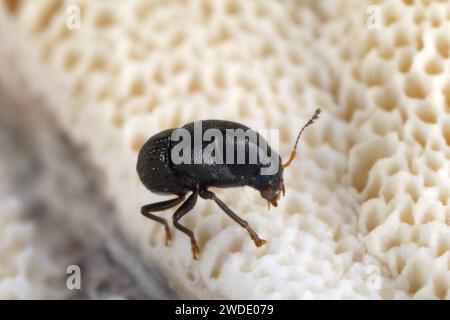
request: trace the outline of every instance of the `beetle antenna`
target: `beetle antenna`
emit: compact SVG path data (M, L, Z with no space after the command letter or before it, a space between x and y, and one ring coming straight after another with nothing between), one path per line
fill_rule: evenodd
M284 168L288 167L295 158L296 156L298 143L301 135L303 132L305 128L314 123L314 121L318 119L319 113L320 115L321 109L319 108L317 108L314 114L307 123L303 126L298 135L292 152L289 159L286 163L282 164L283 169Z

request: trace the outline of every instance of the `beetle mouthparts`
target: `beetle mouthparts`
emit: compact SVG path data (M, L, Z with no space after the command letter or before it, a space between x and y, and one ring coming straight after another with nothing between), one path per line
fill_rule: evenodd
M272 199L268 200L270 204L271 203L274 207L277 207L277 197L273 197Z
M277 200L275 197L269 200L265 200L267 201L268 210L270 210L272 204L275 207L277 207Z
M282 189L277 191L278 192L274 192L271 186L269 185L266 189L261 192L261 196L265 199L267 200L268 205L268 209L270 209L270 207L271 203L274 207L277 207L277 202L279 199L281 195L282 192L284 196L284 192Z

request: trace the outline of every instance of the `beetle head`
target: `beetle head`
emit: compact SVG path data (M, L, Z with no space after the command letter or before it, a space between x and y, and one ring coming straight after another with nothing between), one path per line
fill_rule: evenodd
M299 133L295 142L293 150L289 159L286 163L281 164L281 157L279 163L279 169L277 173L272 175L256 175L252 178L250 180L248 184L256 189L260 191L261 197L267 200L269 208L271 204L276 207L281 194L285 195L285 188L283 178L283 170L289 166L296 157L296 151L298 144L300 138L305 128L312 124L318 117L321 111L320 109L317 109L312 117L302 128Z
M282 182L275 187L271 185L273 184L266 185L268 186L260 192L262 197L268 201L268 205L270 209L270 204L271 204L275 207L277 207L277 202L282 194L285 195L285 190L284 181L282 180L280 181Z

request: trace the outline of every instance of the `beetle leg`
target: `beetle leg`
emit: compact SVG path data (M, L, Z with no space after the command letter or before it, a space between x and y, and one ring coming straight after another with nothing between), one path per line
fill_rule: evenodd
M142 207L141 210L142 215L148 218L158 222L164 225L166 234L165 243L167 245L169 245L171 240L171 234L167 220L163 218L150 213L150 212L159 211L165 210L175 206L184 200L184 195L177 198L172 199L160 202L149 204Z
M188 198L176 211L173 215L173 223L176 228L184 233L190 237L193 257L196 260L198 260L199 253L199 249L194 235L193 231L182 225L177 221L180 219L191 210L194 206L197 200L198 196L198 190L195 190Z
M204 199L209 199L214 200L221 209L236 222L241 226L247 230L251 238L254 242L257 247L264 245L268 241L261 239L245 220L241 218L236 214L223 202L212 192L208 190L200 190L200 196Z

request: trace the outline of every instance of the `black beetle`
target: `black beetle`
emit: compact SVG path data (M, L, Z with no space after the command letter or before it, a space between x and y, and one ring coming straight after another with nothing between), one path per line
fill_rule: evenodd
M267 242L260 238L247 222L236 214L212 192L207 189L211 187L218 187L222 188L244 186L249 186L259 191L264 199L276 207L281 192L285 195L285 188L283 180L283 168L287 167L295 158L297 146L303 130L318 118L321 109L317 109L314 115L303 127L298 134L290 159L282 165L280 156L268 146L266 140L256 132L241 124L229 121L215 120L203 120L186 124L182 129L191 135L195 135L195 125L201 125L202 129L212 129L226 136L227 130L237 130L241 129L254 135L260 143L256 145L248 137L232 139L232 145L237 151L239 147L244 147L246 162L242 163L236 160L238 155L233 155L231 163L215 162L213 157L205 156L206 143L202 140L201 147L188 149L187 159L192 161L175 163L172 153L177 143L174 139L174 132L181 129L171 129L165 130L149 138L139 151L136 169L140 179L147 189L157 194L175 194L176 198L143 206L140 211L144 216L154 220L164 225L166 233L166 246L172 238L167 220L150 212L166 210L182 203L173 215L173 225L191 238L193 259L198 259L199 249L193 232L179 223L180 219L193 208L199 196L204 199L214 200L223 211L249 232L251 238L258 248ZM279 160L276 172L272 174L262 175L261 170L269 166L260 162L250 162L250 152L254 146L259 153L261 146L261 142L266 143L266 151L274 160ZM193 192L184 203L183 201L188 192ZM224 142L222 148L222 155L226 154ZM192 141L187 145L192 147Z

